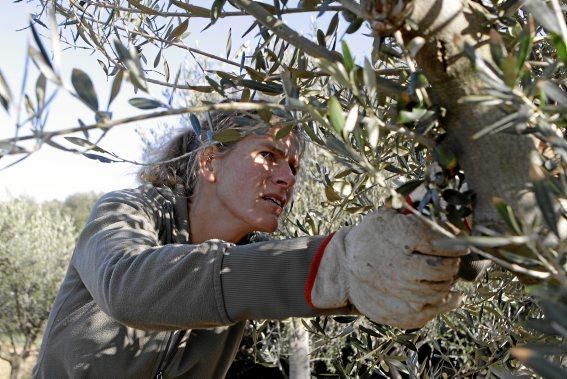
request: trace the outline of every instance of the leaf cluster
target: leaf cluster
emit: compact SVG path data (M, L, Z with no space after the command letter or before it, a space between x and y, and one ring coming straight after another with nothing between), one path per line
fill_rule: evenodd
M497 270L485 281L470 288L475 303L444 318L424 332L397 331L360 320L344 328L316 320L309 327L322 342L321 361L332 363L324 368L344 377L380 375L450 376L499 375L524 372L519 362L543 375L552 376L566 365L554 352L565 347L565 329L555 327L565 321L551 310L564 308L567 276L565 240L567 179L565 68L567 57L565 20L558 1L497 1L469 2L472 10L484 17L483 25L473 25L487 38L478 45L464 44L462 52L484 85L458 101L500 111L505 116L479 130L472 138L488 142L496 134L529 134L537 140L539 148L531 158L529 187L539 216L528 221L500 199L494 199L494 209L507 229L480 228L471 234L471 216L475 209L475 194L469 189L456 152L443 142L446 136L443 119L447 112L429 94L434 78L427 78L413 60L426 42L421 36L404 42L400 33L373 39L367 57L355 57L343 36L367 31L357 2L307 1L214 1L205 7L182 1L136 0L104 2L51 1L37 0L38 8L30 26L35 44L29 51L29 60L39 69L33 95L24 94L19 107L0 71L0 102L7 112L19 112L13 138L0 141L0 156L27 156L45 144L105 162L127 161L98 145L111 128L163 116L201 114L220 109L252 109L261 112L284 112L308 135L312 157L302 171L306 179L282 228L286 236L326 233L381 205L406 208L438 224L451 225L456 234L445 243L449 246L465 246L517 274L526 285L540 284L538 291L527 294L513 277ZM252 48L234 47L232 29L228 32L223 56L189 46L184 41L193 19L206 18L208 28L245 15L254 16L242 38L250 38ZM58 43L91 51L112 84L105 107L88 74L76 68L71 75L71 87L65 85L58 64ZM67 91L92 110L94 122L52 132L46 132L48 108L57 91ZM289 14L310 12L319 17L311 38L302 36L282 22ZM170 67L170 50L180 50L194 57L207 57L207 63L194 59L200 76L193 81L182 68ZM135 116L114 120L110 107L126 87L136 93L128 102L142 112ZM538 329L531 331L522 323L527 316L540 320ZM51 35L53 57L42 40L42 32ZM271 99L267 105L250 102L261 97ZM157 96L153 86L163 89L162 96ZM488 46L489 56L482 53L482 46ZM99 139L92 136L93 130L101 132ZM414 28L410 20L406 20L405 28ZM333 340L334 330L343 335ZM231 101L218 104L218 98ZM341 341L333 347L330 341Z

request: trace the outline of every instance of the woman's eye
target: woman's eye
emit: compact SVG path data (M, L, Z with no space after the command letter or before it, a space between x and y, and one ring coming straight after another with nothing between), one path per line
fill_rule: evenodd
M290 169L294 177L295 176L296 176L298 171L298 167L294 166L295 165L290 165Z
M260 154L262 157L270 159L273 158L274 154L272 152L268 151L261 151Z

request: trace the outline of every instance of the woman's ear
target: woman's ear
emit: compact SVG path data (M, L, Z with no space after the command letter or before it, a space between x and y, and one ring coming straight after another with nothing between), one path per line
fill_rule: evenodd
M199 155L198 159L199 175L206 181L210 183L216 182L216 177L217 173L216 170L215 159L219 159L216 155L217 149L213 147L211 147L202 151Z

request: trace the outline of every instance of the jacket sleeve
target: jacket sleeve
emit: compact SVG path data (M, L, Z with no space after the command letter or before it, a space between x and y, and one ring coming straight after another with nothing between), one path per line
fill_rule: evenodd
M95 205L88 222L79 238L71 263L78 273L83 283L99 307L111 317L126 325L140 329L153 329L157 330L201 328L231 324L226 313L221 288L220 275L223 253L230 244L220 241L208 241L200 245L180 244L161 244L159 234L163 218L160 213L163 207L153 196L143 196L133 190L112 192L106 195Z
M305 286L314 256L326 237L316 236L256 243L247 245L229 247L224 255L223 264L221 275L223 295L230 320L239 321L250 319L280 319L288 317L311 317L320 315L341 314L358 314L356 310L352 307L333 309L319 309L311 307L304 296Z
M237 246L218 240L211 240L198 245L182 244L161 244L159 235L163 218L160 213L163 207L150 196L142 196L134 191L118 191L106 195L97 203L86 226L80 236L71 262L93 299L104 312L121 323L140 329L154 329L158 330L203 328L227 325L244 319L281 318L292 316L307 316L325 313L345 313L341 311L318 311L308 306L303 296L303 289L312 257L320 242L320 237L264 242L241 246Z

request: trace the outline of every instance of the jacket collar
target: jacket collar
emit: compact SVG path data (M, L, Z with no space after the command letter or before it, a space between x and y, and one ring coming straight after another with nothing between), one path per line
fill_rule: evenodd
M188 197L183 186L179 185L173 190L168 187L162 187L158 189L162 196L172 205L175 221L175 229L173 232L173 238L175 243L186 244L191 243L189 233L188 201ZM241 245L268 240L267 236L260 233L252 232L243 237L236 245Z
M169 212L173 214L166 216L174 218L174 226L172 232L174 243L185 244L190 243L189 233L188 202L188 197L184 188L180 185L177 185L174 190L168 187L156 187L156 189L161 196L165 199L165 206L162 212Z
M188 199L186 192L183 186L178 185L175 189L174 193L172 193L174 212L176 231L177 232L175 237L176 243L191 243L189 233Z

